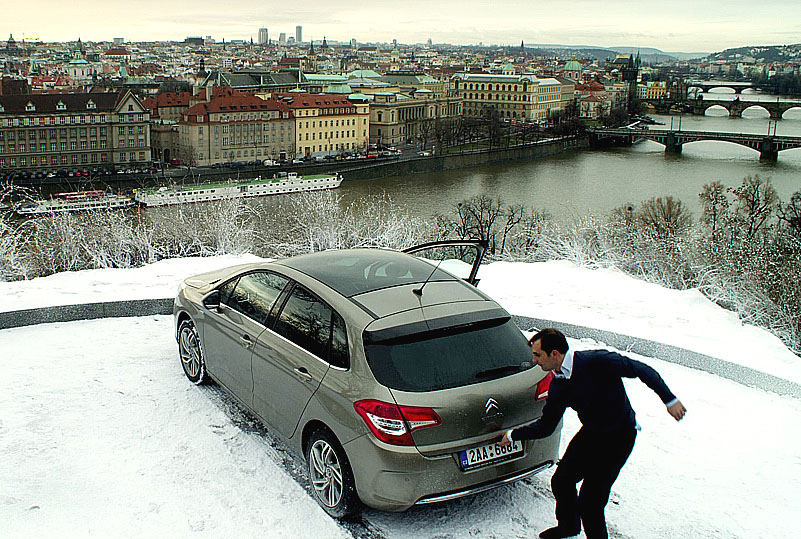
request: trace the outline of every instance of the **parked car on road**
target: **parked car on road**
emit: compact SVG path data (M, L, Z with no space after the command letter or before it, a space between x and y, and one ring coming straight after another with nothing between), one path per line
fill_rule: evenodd
M175 300L174 315L181 365L192 383L217 382L307 460L312 490L318 503L331 515L342 518L357 511L361 503L383 510L402 511L413 506L454 499L527 477L551 466L557 458L560 430L544 440L517 442L507 448L496 445L505 430L535 421L541 413L551 376L533 364L526 340L504 309L474 286L486 243L456 241L427 244L402 252L384 249L331 250L270 262L241 265L185 279ZM463 271L463 279L443 269L442 265Z

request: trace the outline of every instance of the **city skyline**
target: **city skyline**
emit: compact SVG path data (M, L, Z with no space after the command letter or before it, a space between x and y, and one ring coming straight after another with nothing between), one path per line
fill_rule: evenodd
M0 40L13 33L15 39L36 38L46 41L109 41L121 35L127 41L180 41L189 36L213 36L217 41L238 39L258 41L259 27L268 28L271 41L281 33L294 36L296 26L301 25L305 39L340 41L380 42L425 43L430 37L435 43L516 45L523 41L528 44L584 45L598 47L653 47L668 52L712 52L739 46L801 43L801 4L795 0L766 0L758 4L741 0L713 0L700 5L691 0L676 0L669 7L626 0L613 0L600 5L589 0L532 3L527 0L512 0L499 4L481 0L443 0L436 4L415 0L398 3L373 3L367 8L355 8L353 2L309 0L301 7L287 6L274 2L241 1L234 10L220 11L218 3L210 0L166 4L152 0L123 5L97 0L81 0L70 5L55 0L39 0L36 11L20 10L5 13L0 25Z

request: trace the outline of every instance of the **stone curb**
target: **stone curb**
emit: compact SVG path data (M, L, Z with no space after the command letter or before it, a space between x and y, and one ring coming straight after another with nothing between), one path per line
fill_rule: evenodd
M553 327L574 338L590 338L621 350L668 361L676 364L706 372L742 384L778 394L801 399L801 385L791 381L741 365L679 347L604 330L554 321L514 315L513 320L522 329Z
M751 368L678 347L604 330L555 321L514 315L514 322L522 329L553 327L574 338L590 338L607 344L620 350L661 359L687 367L703 371L742 384L775 393L801 399L801 385ZM0 312L0 330L38 324L106 318L172 314L174 298L103 302L49 307L5 312Z
M0 312L0 329L12 328L47 323L84 320L113 317L123 317L172 314L173 310L174 298L166 299L153 299L118 301L46 307L6 312Z

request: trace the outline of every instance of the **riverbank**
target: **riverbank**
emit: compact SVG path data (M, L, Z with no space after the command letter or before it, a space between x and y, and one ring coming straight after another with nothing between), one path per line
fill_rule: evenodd
M345 180L363 180L411 174L429 173L547 157L561 154L567 151L589 148L587 137L559 137L511 147L461 151L453 147L448 154L429 156L407 156L362 160L344 160L321 163L304 163L275 167L256 165L235 168L231 167L180 167L147 174L114 174L90 177L44 178L25 180L14 180L16 185L39 189L44 196L65 190L84 189L98 189L119 191L170 184L206 183L223 181L230 178L245 179L260 177L271 177L279 172L293 172L302 175L341 173Z
M544 140L524 145L502 148L456 152L440 155L400 159L339 170L346 180L362 180L412 174L431 173L487 165L547 157L574 150L589 148L588 138L572 136Z

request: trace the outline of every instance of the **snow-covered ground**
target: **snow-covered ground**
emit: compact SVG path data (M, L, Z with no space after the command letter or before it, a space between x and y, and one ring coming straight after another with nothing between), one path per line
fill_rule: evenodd
M736 314L718 307L696 290L672 290L636 279L613 269L590 270L564 260L533 264L497 262L480 266L480 288L498 301L513 314L598 328L677 346L746 366L801 384L801 361L777 338L764 329L742 323ZM201 258L169 259L139 268L66 272L28 281L0 282L0 311L6 311L95 302L174 297L181 281L188 276L236 264L264 260L251 255ZM466 276L467 270L456 263L442 267Z
M40 325L0 330L0 537L187 537L347 537L353 534L325 515L306 492L300 467L263 429L254 428L219 390L191 386L181 372L169 315ZM643 427L632 455L615 486L606 515L615 538L791 538L801 527L801 402L652 358L641 358L656 368L688 408L687 418L676 424L657 397L638 381L627 381L628 392ZM516 314L602 328L682 346L798 381L800 361L767 332L742 325L736 318L692 292L677 292L640 282L613 271L591 271L560 262L540 264L491 264L481 268L481 288ZM359 534L388 538L535 537L538 531L553 524L553 504L546 474L470 498L396 514L367 511ZM0 310L111 300L171 297L184 276L244 261L240 258L170 260L135 270L98 270L66 274L20 283L0 283ZM562 449L580 424L574 414L566 415ZM572 340L571 347L593 347L596 343Z

